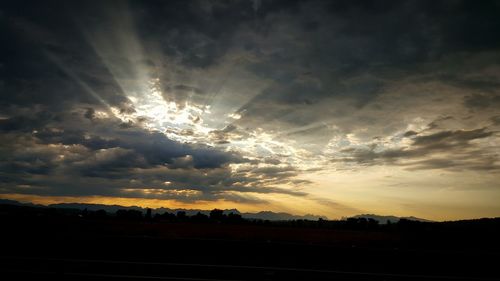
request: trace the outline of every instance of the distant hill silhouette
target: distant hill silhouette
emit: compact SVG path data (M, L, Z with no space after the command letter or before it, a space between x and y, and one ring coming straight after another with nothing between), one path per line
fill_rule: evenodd
M44 205L42 205L30 203L24 203L13 200L5 199L0 199L0 204L12 205L21 206L38 207L47 207Z
M73 209L93 211L104 210L109 213L115 213L119 210L137 210L146 213L147 208L143 208L138 206L129 206L81 203L65 203L51 204L47 206L43 205L28 203L22 203L14 200L4 199L0 199L0 204L16 205L21 206L41 207L58 208ZM282 212L263 211L255 213L241 212L236 209L225 209L222 213L227 214L231 213L241 215L243 218L275 221L298 220L311 220L326 219L328 217L310 214L300 216ZM424 222L433 222L429 220L412 216L406 217L401 217L390 215L360 214L349 218L360 218L373 219L377 221L381 224L385 224L389 221L391 223L396 223L401 219ZM209 216L211 210L193 209L173 209L161 207L162 208L151 209L153 214L162 214L166 212L170 213L185 212L187 216L193 216L199 213Z
M109 213L114 213L119 210L136 210L145 212L146 210L147 209L137 206L129 206L113 205L97 204L75 203L60 203L56 204L51 204L46 207L54 208L77 209L82 210L86 209L89 211L93 211L104 210Z
M73 209L93 211L103 210L109 213L115 213L119 210L137 210L146 213L147 208L143 208L138 206L130 206L112 205L98 204L76 203L65 203L51 204L46 206L42 205L37 205L29 203L22 203L14 200L0 199L0 204L4 204L26 206L56 208ZM247 219L254 219L275 221L286 220L318 220L319 218L326 219L328 217L309 214L303 216L280 212L263 211L256 213L247 213L249 212L242 213L236 209L227 209L223 210L223 214L238 214ZM187 216L193 216L199 213L206 215L210 214L211 210L193 209L173 209L160 207L162 208L151 209L153 214L162 214L166 212L171 213L185 212Z
M269 211L260 211L262 212L254 213L241 213L242 217L250 219L276 220L297 220L301 219L306 220L318 220L319 218L324 219L328 219L324 216L320 216L309 214L303 215L305 216L292 215L287 213L281 212L277 213Z
M360 214L362 215L358 215L351 217L354 218L360 218L373 219L377 221L381 224L385 224L389 221L391 223L397 223L400 219L404 219L413 221L428 222L433 222L430 220L414 217L415 216L404 217L400 217L389 215L384 216L380 215L370 214Z

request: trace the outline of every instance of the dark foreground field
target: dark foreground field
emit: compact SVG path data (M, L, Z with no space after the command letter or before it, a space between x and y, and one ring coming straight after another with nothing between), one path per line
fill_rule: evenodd
M92 218L77 216L50 216L30 213L19 216L4 210L1 214L1 238L2 244L0 274L1 280L36 280L41 278L49 280L500 280L499 266L500 256L498 220L490 220L443 224L421 224L386 227L380 226L362 229L319 224L295 225L270 223L170 222L140 219L132 220L121 220L114 218Z

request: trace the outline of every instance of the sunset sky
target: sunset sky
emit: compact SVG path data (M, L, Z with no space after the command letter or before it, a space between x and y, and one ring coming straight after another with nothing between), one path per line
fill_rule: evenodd
M500 1L287 1L267 0L199 1L1 1L0 15L0 198L39 203L77 202L201 209L236 208L241 211L269 210L299 214L324 215L332 219L364 213L418 217L439 220L500 216Z

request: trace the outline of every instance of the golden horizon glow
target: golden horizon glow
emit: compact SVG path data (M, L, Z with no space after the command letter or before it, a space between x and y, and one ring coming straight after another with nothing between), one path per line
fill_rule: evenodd
M233 209L235 204L232 202L224 200L210 201L199 201L195 203L187 203L174 200L143 198L116 197L94 196L44 196L20 194L4 194L0 197L4 199L15 200L24 203L29 203L45 205L64 203L100 204L109 205L119 205L125 207L137 206L143 208L158 208L181 209L192 209L211 210L216 208L221 209ZM246 205L242 205L244 208L238 210L246 212L256 212L261 210L258 206Z
M294 202L297 204L308 204L308 207L304 210L289 208L288 203L284 204L279 200L273 199L268 203L251 204L239 203L222 199L214 201L199 201L188 203L175 200L146 198L141 198L94 196L47 196L20 194L3 194L0 198L5 199L14 200L23 203L30 203L44 205L68 203L116 205L126 207L157 208L180 209L206 210L219 209L236 209L241 212L257 213L262 211L285 212L294 215L308 215L325 216L329 219L336 220L352 216L363 214L392 215L396 212L398 217L413 216L434 221L442 221L468 219L478 219L492 216L488 215L492 206L487 206L478 210L474 205L464 206L457 211L457 206L452 204L444 208L440 204L426 203L421 205L428 209L428 210L420 215L414 215L421 211L417 208L410 210L398 209L396 200L391 207L385 203L372 205L369 201L363 202L356 200L346 203L362 203L369 207L372 206L371 211L352 209L343 209L343 207L335 207L337 211L334 215L328 206L315 205L309 204L308 200L299 200Z

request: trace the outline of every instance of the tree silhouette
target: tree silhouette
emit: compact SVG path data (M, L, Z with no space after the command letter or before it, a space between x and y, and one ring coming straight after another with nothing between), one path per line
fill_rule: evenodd
M124 219L128 219L137 220L142 219L143 215L143 213L142 212L138 210L134 210L130 209L129 210L125 209L121 209L116 211L116 217L119 218Z
M209 217L211 218L209 219L215 221L220 222L224 220L224 217L223 210L217 209L213 209L210 213Z
M191 216L191 220L195 222L205 222L209 220L209 217L206 215L199 212L198 211L196 215Z
M232 212L227 215L227 221L231 223L238 223L243 221L242 216L239 214L237 214Z
M176 216L179 221L183 221L187 220L187 216L185 211L178 211L177 214L177 216Z

